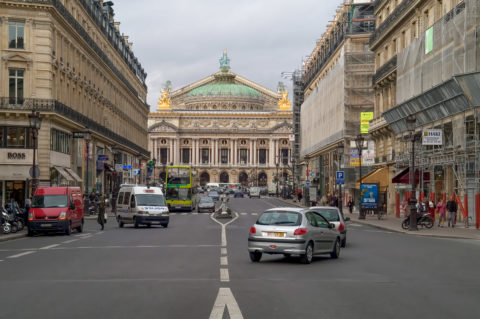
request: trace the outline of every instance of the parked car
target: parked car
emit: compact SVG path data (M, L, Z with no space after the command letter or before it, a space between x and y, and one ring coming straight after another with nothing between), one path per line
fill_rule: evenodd
M238 192L237 190L234 194L234 198L243 198L244 196L243 192L239 190Z
M208 197L211 197L214 201L218 201L220 197L219 198L219 193L215 191L212 191L208 192Z
M201 213L202 212L213 213L215 210L215 203L212 197L204 196L205 197L200 197L200 199L197 206L197 212Z
M268 194L268 188L265 186L259 187L260 189L260 195L265 196L269 195Z
M341 247L346 247L346 241L347 229L345 221L349 221L350 220L349 216L344 218L340 211L337 207L323 206L317 206L313 207L310 207L310 209L321 214L324 217L331 223L335 225L335 229L339 231L341 236Z
M34 233L45 232L62 232L69 236L74 228L79 232L83 232L84 218L84 205L82 193L79 187L39 187L36 190L32 200L32 205L28 214L28 236L32 236Z
M250 229L248 240L248 249L251 261L255 262L259 262L263 253L272 254L282 254L286 257L293 255L300 255L300 262L307 264L312 262L313 257L322 254L330 254L331 258L338 258L340 253L340 233L336 230L334 225L330 223L319 213L309 209L287 207L283 208L273 208L263 212L256 222Z
M235 194L235 190L231 188L227 188L224 193L224 194L229 195L233 195Z

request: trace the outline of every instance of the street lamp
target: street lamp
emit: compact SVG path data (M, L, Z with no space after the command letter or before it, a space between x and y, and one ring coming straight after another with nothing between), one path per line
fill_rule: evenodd
M83 137L85 141L86 145L86 176L84 184L85 184L85 189L84 194L87 195L89 194L88 189L89 169L89 157L90 153L89 146L91 139L91 133L89 129L88 128L84 128L86 129L83 132Z
M362 179L362 174L361 170L362 166L362 151L364 143L364 138L362 134L359 134L355 139L356 147L358 151L359 161L359 199L358 203L359 211L359 219L365 219L365 215L363 209L362 211L361 203L361 199L362 195L361 191Z
M141 154L137 155L138 163L138 184L142 184L141 165L142 157L142 156Z
M339 170L341 169L342 157L344 153L344 146L343 144L339 144L337 147L339 164ZM342 188L342 183L338 184L339 188L339 207L338 207L343 217L343 207Z
M38 184L38 180L39 174L38 169L36 165L36 153L38 146L37 142L38 138L38 132L41 127L42 119L39 112L37 111L32 110L32 112L29 116L30 128L32 129L33 137L33 156L32 175L31 173L32 179L32 194L30 195L34 195L36 189Z
M278 193L279 181L278 171L279 167L278 156L277 157L277 161L275 165L276 165L276 195L277 199L279 195Z
M416 203L417 203L416 199L415 188L415 150L415 129L416 119L415 115L409 115L406 119L406 126L407 130L410 134L411 146L411 155L410 172L411 196L409 201L410 209L410 220L409 231L414 231L418 230L417 226L416 213Z
M294 196L296 192L295 177L295 168L296 162L295 158L291 158L292 172L292 192ZM294 199L295 201L295 198Z

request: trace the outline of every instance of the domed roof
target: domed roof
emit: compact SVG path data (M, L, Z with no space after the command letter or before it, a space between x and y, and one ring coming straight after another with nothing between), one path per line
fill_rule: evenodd
M188 95L190 97L199 97L203 96L207 97L218 96L232 96L241 97L262 98L262 94L258 91L250 87L241 84L221 82L217 82L198 87L189 92Z

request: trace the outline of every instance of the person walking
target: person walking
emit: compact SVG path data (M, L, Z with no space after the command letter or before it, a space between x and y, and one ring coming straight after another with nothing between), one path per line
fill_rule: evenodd
M436 206L436 209L439 215L438 227L443 227L443 223L445 222L446 218L446 206L442 199L440 199Z
M302 198L303 196L302 197L302 192L303 191L299 190L297 192L297 198L299 203L301 203Z
M448 227L452 227L453 228L455 224L455 219L457 211L457 203L453 200L454 196L455 195L452 195L452 199L449 200L446 205L447 211L447 219Z
M352 196L349 196L349 199L347 205L349 209L349 213L352 214L354 205L354 202Z
M104 224L106 223L105 214L105 200L103 196L100 197L100 202L98 210L98 214L97 221L101 226L101 230L104 230Z

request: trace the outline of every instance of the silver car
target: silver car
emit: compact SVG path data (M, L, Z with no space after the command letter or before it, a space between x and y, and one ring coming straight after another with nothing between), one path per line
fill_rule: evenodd
M259 262L263 253L272 254L283 254L287 257L294 255L300 255L300 262L307 264L311 263L313 257L322 254L329 254L333 258L338 258L340 253L340 233L336 230L334 225L330 223L320 214L314 210L308 209L287 207L283 208L273 208L263 212L257 221L250 229L248 240L248 249L251 260L254 262Z
M213 213L215 210L215 204L213 199L211 198L213 197L203 196L205 197L201 197L198 203L197 208L197 212L202 213L200 212L204 212Z
M335 229L340 232L341 244L342 248L346 247L347 227L345 222L350 220L349 216L344 218L340 211L337 207L325 206L316 206L314 207L310 207L310 209L321 214L324 217L331 223L335 225Z

